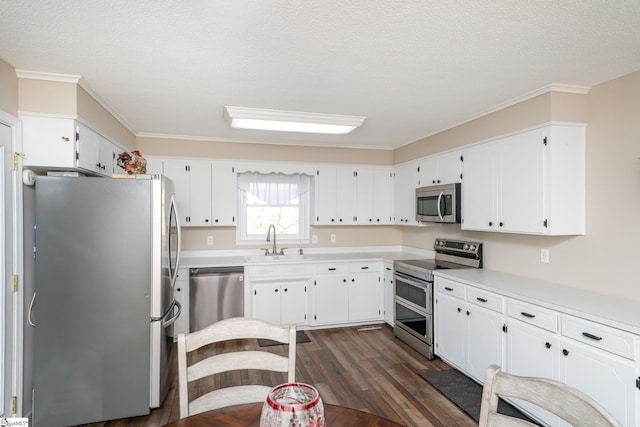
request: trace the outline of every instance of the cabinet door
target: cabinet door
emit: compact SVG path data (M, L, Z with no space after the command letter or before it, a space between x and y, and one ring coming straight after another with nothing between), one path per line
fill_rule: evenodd
M356 187L355 194L356 201L355 210L355 223L361 225L371 225L375 223L374 214L374 195L375 191L374 176L374 170L370 168L360 168L355 171L355 183ZM349 179L346 175L344 179Z
M393 270L393 264L389 263L385 263L384 268L384 318L385 322L392 326L394 325L394 293Z
M508 323L506 364L505 371L516 375L558 379L558 339L556 334L509 318ZM534 405L522 400L513 401L550 426L557 426L559 421L556 416Z
M456 183L461 182L461 170L462 166L461 155L462 155L461 151L455 151L438 156L438 184Z
M438 173L438 164L436 156L432 156L425 158L421 159L419 165L419 177L418 186L421 187L439 184Z
M212 192L212 186L211 163L207 161L189 161L188 181L189 191L189 226L211 226Z
M213 221L212 225L227 226L232 226L236 225L237 194L237 176L234 165L226 162L212 162L212 215Z
M172 326L173 332L172 337L177 338L178 333L189 333L189 319L190 311L189 302L190 300L189 295L190 291L189 286L189 268L182 268L178 270L174 287L175 294L175 298L181 305L181 314Z
M102 173L100 166L99 148L101 142L100 137L96 132L81 124L78 125L79 133L77 152L77 166L88 171L99 173Z
M190 226L189 217L190 216L189 201L188 163L184 160L179 160L165 159L163 163L163 174L173 181L175 190L175 198L179 212L181 216L180 221L184 226Z
M252 314L253 318L260 319L273 324L279 325L281 321L280 314L281 309L280 296L280 285L277 283L268 282L270 283L253 283L253 312Z
M283 283L281 286L281 303L280 324L285 325L302 325L306 323L307 319L307 287L308 281L301 281L297 282L293 282Z
M356 189L355 170L351 167L338 166L336 169L336 180L337 186L335 190L337 208L336 212L337 220L336 220L339 225L350 225L355 223L356 211Z
M466 318L465 312L466 308L464 301L438 292L436 294L435 317L435 353L447 362L460 369L464 370L465 356L465 341L464 337Z
M467 332L466 337L465 364L467 373L477 380L483 382L487 367L492 364L496 364L500 366L504 366L505 338L504 326L505 326L503 315L499 313L479 307L469 305L465 311Z
M496 145L499 155L498 231L522 233L540 233L544 232L543 203L543 158L544 146L540 130L535 130L518 134L502 140Z
M462 229L471 230L495 230L497 226L496 179L495 173L496 157L495 144L489 143L473 147L464 151L462 194Z
M110 176L114 173L115 169L116 147L112 142L105 138L101 137L100 139L99 152L99 165L100 173L106 176Z
M380 276L376 273L363 273L349 276L348 299L349 311L348 315L349 321L358 321L379 320L381 316L381 287Z
M418 182L418 166L416 162L412 162L396 167L395 172L395 190L394 194L395 200L395 223L401 225L417 225L416 216L416 190Z
M158 174L163 175L163 159L158 157L146 157L147 163L147 174ZM118 173L126 173L123 169L118 167ZM116 152L116 160L120 152L122 151Z
M393 224L394 208L394 185L393 170L390 168L376 168L374 171L373 202L373 207L374 211L373 215L375 224Z
M635 381L638 376L637 368L629 361L604 351L599 350L568 340L560 340L560 380L582 391L600 403L624 426L636 426L636 396Z
M314 284L314 324L322 324L343 323L347 321L349 316L349 308L348 299L349 295L347 278L343 276L320 276L315 279Z
M74 120L44 117L25 116L21 118L22 128L23 150L25 154L23 161L23 166L44 167L76 168L76 128Z
M337 209L336 205L337 201L336 195L337 179L336 167L319 167L316 173L315 182L315 201L314 205L315 215L315 225L335 225L337 222Z

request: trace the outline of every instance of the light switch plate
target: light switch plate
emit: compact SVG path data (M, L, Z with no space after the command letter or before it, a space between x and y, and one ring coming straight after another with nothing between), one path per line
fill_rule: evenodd
M330 242L332 243L336 243L336 234L331 234L330 237Z

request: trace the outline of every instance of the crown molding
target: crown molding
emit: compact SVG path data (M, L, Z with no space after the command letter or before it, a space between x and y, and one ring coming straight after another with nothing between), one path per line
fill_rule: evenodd
M27 70L22 70L16 69L15 71L18 78L22 79L43 80L78 84L81 79L81 75L74 75L53 73L33 71Z

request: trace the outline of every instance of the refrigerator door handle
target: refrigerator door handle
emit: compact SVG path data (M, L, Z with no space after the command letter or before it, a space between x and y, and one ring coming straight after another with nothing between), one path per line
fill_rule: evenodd
M171 207L175 214L176 225L177 235L177 248L175 268L170 278L171 286L173 287L177 278L180 261L181 243L181 230L180 217L177 204L173 195L171 198Z
M167 319L166 316L163 319L161 325L164 328L166 328L174 323L179 317L181 313L182 309L181 303L174 299L174 303L172 305L170 313L172 312L174 307L177 307L178 311L174 315Z
M36 297L36 292L34 292L33 296L30 303L28 313L28 322L30 326L35 327L36 325L34 321L32 319L32 314Z

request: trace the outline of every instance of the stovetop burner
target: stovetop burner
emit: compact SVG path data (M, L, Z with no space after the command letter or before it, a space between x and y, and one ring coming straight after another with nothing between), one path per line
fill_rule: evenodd
M482 268L482 243L452 240L448 240L439 238L435 240L434 249L436 253L435 258L429 259L417 259L396 261L394 264L395 271L409 276L428 281L432 281L432 272L436 270L445 269L476 268Z

